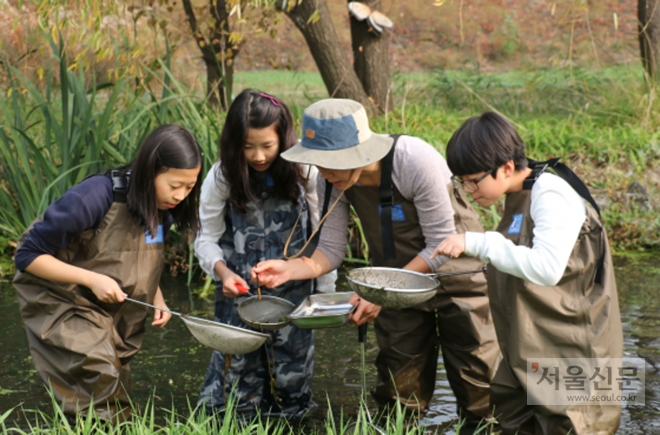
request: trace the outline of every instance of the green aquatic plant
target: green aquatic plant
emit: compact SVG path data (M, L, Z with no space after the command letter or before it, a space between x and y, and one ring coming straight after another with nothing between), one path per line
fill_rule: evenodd
M373 430L374 426L388 435L418 435L436 433L441 433L423 425L422 421L404 410L401 404L394 405L387 412L372 416L366 404L362 403L354 416L349 416L343 408L336 414L327 396L328 410L323 422L310 427L305 421L291 420L276 418L258 414L246 419L237 412L235 396L233 390L229 395L227 405L222 414L209 413L204 406L188 403L187 413L176 412L174 405L169 409L155 406L155 394L141 406L133 402L129 402L130 414L125 420L113 422L101 419L95 410L95 405L91 404L88 412L73 416L65 414L50 390L51 411L28 409L24 409L19 405L0 414L0 435L99 435L103 434L132 435L162 434L185 435L342 435L351 433L355 435L378 434ZM493 423L484 423L477 429L480 434L488 434ZM18 412L23 416L23 424L12 424L10 417ZM464 423L460 418L451 428L456 434L460 434Z

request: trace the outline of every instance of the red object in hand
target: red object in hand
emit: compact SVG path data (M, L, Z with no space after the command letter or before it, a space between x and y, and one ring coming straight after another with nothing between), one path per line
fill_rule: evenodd
M235 286L238 291L242 294L245 294L249 292L249 289L242 285L243 284L237 283L236 282Z

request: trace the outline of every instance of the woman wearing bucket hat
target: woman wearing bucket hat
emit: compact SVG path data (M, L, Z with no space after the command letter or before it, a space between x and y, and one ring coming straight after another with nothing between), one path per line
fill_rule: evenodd
M332 206L325 221L318 246L311 256L288 261L272 260L260 263L253 269L252 279L258 274L261 283L273 288L287 281L315 277L339 267L344 257L348 228L350 204L354 207L362 223L370 249L372 265L410 269L422 272L478 269L478 260L463 257L449 261L447 257L430 258L437 242L458 231L483 231L476 215L463 193L453 189L450 172L443 158L431 145L416 137L383 135L371 132L366 113L361 104L351 100L327 99L311 105L304 111L302 141L281 155L289 161L317 166L326 186L318 188L319 203ZM501 358L489 309L485 278L481 273L444 279L436 297L428 302L410 309L396 310L382 308L355 297L358 306L351 319L357 325L374 320L380 352L377 358L378 384L373 393L380 406L388 406L398 400L409 409L420 412L426 409L434 391L438 352L441 346L450 384L457 398L459 413L473 423L489 415L489 383Z

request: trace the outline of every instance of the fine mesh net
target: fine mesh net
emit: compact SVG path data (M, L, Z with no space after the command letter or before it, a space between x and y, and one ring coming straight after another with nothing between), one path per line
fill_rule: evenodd
M243 300L238 308L238 313L241 319L249 326L258 330L272 330L279 329L289 324L290 320L286 317L294 310L295 305L289 301L275 296L262 296L261 300L256 296Z
M196 317L186 316L180 316L193 336L201 343L209 347L224 353L234 355L248 353L258 349L265 341L269 336L261 333Z

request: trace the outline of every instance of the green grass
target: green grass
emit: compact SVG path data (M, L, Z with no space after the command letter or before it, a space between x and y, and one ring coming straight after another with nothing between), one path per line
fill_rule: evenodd
M139 435L157 434L192 435L344 435L351 424L355 424L354 434L376 434L368 428L373 425L389 435L420 435L430 433L428 428L424 427L421 421L406 413L400 404L394 407L389 414L372 417L364 405L360 406L355 416L347 417L342 410L335 416L329 403L327 414L322 422L310 423L304 419L293 421L257 415L252 418L245 418L237 413L234 400L230 397L225 414L220 416L207 414L203 407L195 407L189 404L187 413L179 413L173 409L156 408L152 399L141 405L133 403L129 403L130 416L114 421L102 420L96 412L94 404L89 407L88 412L74 416L65 415L51 391L49 391L52 410L24 409L19 406L5 411L0 416L0 435L35 435L97 435L106 434ZM493 423L487 422L479 426L478 433L489 433ZM452 426L456 434L460 434L464 421L458 418ZM16 424L12 419L18 413L21 417L21 424ZM432 433L442 434L444 430Z
M249 71L236 73L234 80L234 93L237 94L244 88L255 88L282 98L288 105L291 101L304 103L304 96L310 96L314 99L327 98L328 94L320 74L316 72L301 72L273 70L275 71Z
M539 159L547 156L578 157L600 164L618 164L620 158L630 162L635 172L642 172L656 163L660 157L660 146L658 142L658 105L649 89L644 81L641 66L615 66L598 70L574 69L541 69L488 74L465 71L441 71L436 73L394 74L392 80L393 110L385 115L372 119L372 130L383 133L405 133L419 136L432 144L442 153L449 138L465 119L487 110L498 110L513 121L527 145L529 155ZM291 104L298 121L305 106L319 98L327 97L319 74L307 72L264 71L239 73L235 85L235 94L245 87L255 87L279 96ZM315 98L307 98L306 92L309 88L314 91Z

